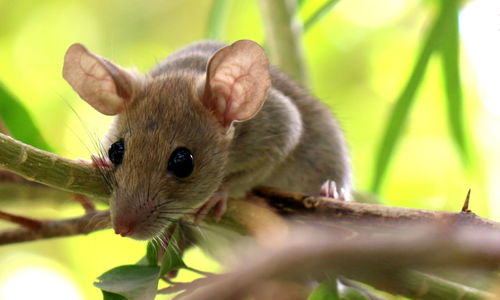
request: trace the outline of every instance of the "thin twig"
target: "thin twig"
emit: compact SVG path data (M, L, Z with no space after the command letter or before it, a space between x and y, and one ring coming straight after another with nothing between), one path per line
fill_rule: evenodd
M110 219L109 210L98 211L75 218L60 220L55 220L41 221L39 229L33 230L21 227L12 229L7 229L0 231L0 245L31 241L41 239L45 239L59 237L65 237L83 234L87 234L95 231L110 228Z
M80 194L74 194L73 197L84 209L87 214L90 213L92 213L96 211L95 205L85 196Z
M1 211L0 212L0 219L13 223L20 225L33 231L38 230L42 227L42 223L41 221L26 217L20 216L5 212Z

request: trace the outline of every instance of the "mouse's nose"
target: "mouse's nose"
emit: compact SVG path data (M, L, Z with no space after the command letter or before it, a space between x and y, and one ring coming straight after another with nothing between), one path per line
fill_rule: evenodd
M114 229L115 229L115 233L120 235L123 237L129 236L133 231L134 227L134 225L130 222L123 222L125 223L121 223L115 224Z

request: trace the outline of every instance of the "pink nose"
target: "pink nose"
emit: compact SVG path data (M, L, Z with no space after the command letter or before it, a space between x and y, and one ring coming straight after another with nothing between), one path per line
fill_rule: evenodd
M117 225L116 223L114 227L116 235L117 234L119 234L123 237L128 236L133 232L134 226L133 224L129 223L118 223Z

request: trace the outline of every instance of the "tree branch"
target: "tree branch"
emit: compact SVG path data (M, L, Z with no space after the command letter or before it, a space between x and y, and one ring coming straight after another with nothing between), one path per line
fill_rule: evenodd
M500 224L496 222L480 217L469 211L458 213L387 206L376 204L342 201L329 198L316 197L297 192L293 193L272 188L264 187L260 187L254 190L254 194L263 198L281 215L287 216L298 215L311 214L316 218L323 217L328 220L337 222L342 220L343 224L351 223L360 226L358 220L364 220L368 226L397 227L397 225L404 225L413 222L425 223L430 222L437 224L441 223L462 224L469 224L483 227L500 229Z
M292 193L264 187L254 190L255 195L265 199L279 214L289 216L293 215L314 214L315 218L322 216L329 220L355 223L354 220L370 220L370 226L394 226L400 223L415 221L425 222L429 221L474 224L498 228L498 223L477 216L471 213L454 213L384 206L374 204L339 201L327 198L313 197L300 193ZM65 190L89 195L100 196L109 195L101 175L96 169L29 146L4 135L0 134L0 166L27 178ZM266 222L277 223L269 220L272 216L259 207L259 216L267 215L256 223L255 216L247 216L244 212L258 209L245 201L232 201L227 214L218 225L246 234L250 233L259 234L259 230ZM56 234L57 224L46 237L65 236L72 234L88 233L87 228L84 232L73 231L69 232L61 227L61 235ZM44 235L35 235L29 234L29 238L12 241L23 241L44 238Z
M250 295L257 290L261 282L277 279L299 279L312 278L323 280L329 277L340 275L372 285L377 288L411 298L426 299L487 299L491 294L450 282L436 277L408 271L409 268L465 268L477 270L496 271L500 265L500 237L498 230L480 229L472 225L433 227L435 226L401 227L399 234L377 229L374 235L361 234L355 238L342 236L327 229L312 229L296 228L290 230L288 239L276 243L273 248L264 248L245 244L244 251L237 254L238 262L232 265L231 271L224 276L214 277L198 290L194 291L190 290L187 299L237 299Z
M49 152L43 151L18 141L10 137L0 133L0 167L20 175L31 181L38 182L53 187L67 191L97 197L108 197L110 193L101 174L90 166L58 156Z
M219 223L207 219L208 223L255 237L265 247L264 251L253 252L254 257L263 257L249 267L243 267L230 276L221 276L225 287L233 290L225 290L223 295L235 295L234 287L244 285L240 292L247 291L264 279L278 277L281 271L290 276L311 273L321 278L326 270L335 270L335 272L389 291L412 297L430 283L415 284L413 280L401 283L397 278L389 278L400 290L387 285L388 278L380 275L407 268L427 266L458 267L492 270L500 265L500 243L499 224L479 217L471 213L455 213L382 206L373 204L339 201L326 198L308 196L300 193L291 193L269 188L259 188L245 200L231 200L226 214ZM90 167L26 145L4 135L0 135L0 166L33 180L69 191L97 196L109 196L104 180L98 171ZM34 240L83 234L110 227L109 211L95 211L74 219L40 221L40 228L17 228L0 231L0 245ZM290 217L303 224L311 224L316 228L328 228L326 233L318 230L304 236L311 239L295 245L288 239L294 237L290 224L278 215ZM219 281L203 289L205 296L219 289ZM464 299L477 299L485 295L466 289L472 296ZM448 294L457 292L451 283L440 282L450 289ZM428 291L426 295L433 295L434 291ZM424 223L432 226L421 228ZM265 202L271 206L272 210L265 206ZM412 289L405 287L414 284Z

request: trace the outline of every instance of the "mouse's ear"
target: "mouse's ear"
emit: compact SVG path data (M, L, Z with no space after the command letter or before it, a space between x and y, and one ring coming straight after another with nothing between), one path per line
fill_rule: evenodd
M271 85L268 60L261 46L254 42L247 40L241 40L221 49L213 55L208 64L206 82L202 102L216 117L227 130L233 121L243 121L252 118L261 108L267 96L267 92Z
M64 57L63 77L84 100L101 113L108 115L115 115L123 111L127 103L133 100L134 96L142 84L142 79L140 75L132 73L97 55L92 53L82 45L77 43L69 47Z

